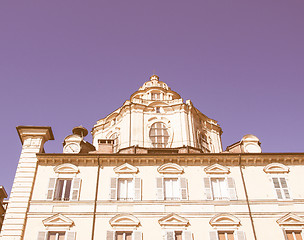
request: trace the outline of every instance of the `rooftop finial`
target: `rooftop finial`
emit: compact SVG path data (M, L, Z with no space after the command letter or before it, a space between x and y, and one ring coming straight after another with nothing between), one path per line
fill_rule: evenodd
M151 81L155 80L159 81L159 77L155 74L153 74L150 78Z

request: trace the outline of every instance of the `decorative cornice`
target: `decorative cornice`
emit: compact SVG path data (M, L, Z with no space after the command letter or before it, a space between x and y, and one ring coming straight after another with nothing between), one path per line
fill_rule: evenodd
M265 166L271 163L276 162L286 165L300 165L304 164L304 153L254 153L256 154L248 153L239 154L225 153L206 153L166 154L64 154L60 153L51 154L39 153L37 156L39 163L53 162L54 164L63 163L93 164L94 165L98 163L98 159L103 164L117 165L125 163L134 164L132 163L150 164L152 163L161 165L167 163L172 163L190 165L211 165L216 163L227 166L239 166L239 162L241 159L241 166Z

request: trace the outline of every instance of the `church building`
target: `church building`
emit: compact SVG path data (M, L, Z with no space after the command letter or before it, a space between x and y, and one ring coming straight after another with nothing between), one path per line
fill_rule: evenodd
M88 135L88 130L81 126L74 127L70 135L63 139L63 148L54 153L46 153L43 145L54 138L51 127L37 126L18 126L17 130L22 144L22 149L0 236L0 240L247 240L304 240L304 189L301 184L304 180L304 153L262 153L261 144L256 136L248 134L238 141L223 149L221 140L222 130L217 121L203 114L188 100L184 101L178 93L170 89L167 84L159 80L159 76L153 75L120 107L104 118L97 121L91 130L92 143L83 139Z

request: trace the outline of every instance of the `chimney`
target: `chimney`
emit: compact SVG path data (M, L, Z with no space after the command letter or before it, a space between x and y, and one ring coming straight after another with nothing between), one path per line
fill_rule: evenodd
M112 139L99 139L98 142L98 151L96 152L101 153L113 153L114 144L114 140Z

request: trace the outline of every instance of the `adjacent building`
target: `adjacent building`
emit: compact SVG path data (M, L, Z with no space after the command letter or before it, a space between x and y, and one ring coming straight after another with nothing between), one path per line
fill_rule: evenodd
M19 126L17 130L22 144L22 150L0 239L5 240L136 240L252 240L300 240L304 237L304 189L301 184L304 180L304 153L262 153L259 140L255 135L247 134L240 141L222 149L221 138L222 130L217 122L203 114L188 100L184 102L180 95L172 90L155 74L119 108L104 118L97 121L91 132L93 140L91 144L83 139L89 132L81 126L73 128L72 133L63 140L63 149L55 153L44 153L44 142L54 139L51 127Z

